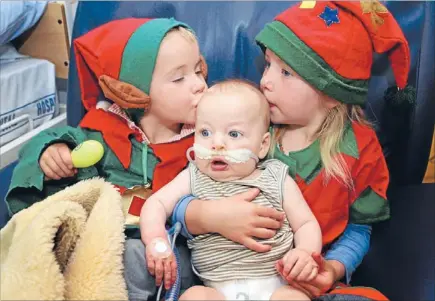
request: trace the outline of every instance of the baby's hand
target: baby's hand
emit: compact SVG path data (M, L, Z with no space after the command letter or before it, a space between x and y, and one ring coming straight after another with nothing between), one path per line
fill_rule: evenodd
M49 146L42 154L39 161L39 164L45 176L45 180L60 180L61 178L65 178L74 176L78 172L73 166L71 155L71 151L68 146L64 143L57 143Z
M175 282L177 274L177 265L175 256L172 250L167 257L163 258L159 256L153 248L156 247L152 245L147 246L145 255L146 257L148 271L155 277L156 286L160 286L164 279L164 286L166 290L170 289Z
M310 252L302 249L294 248L287 253L282 259L277 261L276 267L281 276L288 281L290 280L303 281L311 281L317 276L319 267L312 257Z

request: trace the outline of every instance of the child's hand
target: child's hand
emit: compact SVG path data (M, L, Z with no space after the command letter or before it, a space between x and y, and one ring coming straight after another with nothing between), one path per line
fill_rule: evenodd
M50 145L42 154L39 161L39 164L45 176L45 180L60 180L61 178L65 178L74 176L78 172L73 166L71 155L71 151L68 146L64 143L55 143L57 144Z
M310 281L316 277L318 273L319 267L318 265L311 255L311 253L307 251L302 249L294 248L287 253L282 259L277 261L276 267L281 276L288 281L294 280L301 281Z
M175 282L177 274L177 265L175 256L172 251L169 256L165 258L160 258L155 256L155 252L152 251L152 247L147 246L145 255L146 257L147 267L150 274L154 276L156 282L156 286L160 286L164 279L164 286L166 290L170 289Z

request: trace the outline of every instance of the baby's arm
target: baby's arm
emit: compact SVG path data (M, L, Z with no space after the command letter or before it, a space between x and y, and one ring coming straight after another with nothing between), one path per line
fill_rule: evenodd
M319 269L318 265L314 260L312 256L313 252L320 253L322 246L322 239L320 226L303 197L298 187L292 178L287 176L284 183L283 200L283 207L288 219L290 225L294 233L295 248L288 251L286 255L280 260L276 264L277 271L281 274L282 277L291 283L295 279L299 281L310 281L316 277Z
M290 225L294 233L295 247L311 253L315 252L320 254L322 246L322 239L320 227L314 215L305 200L300 190L294 180L289 176L287 176L284 183L283 200L283 207Z
M165 227L166 219L171 215L176 203L180 197L189 193L190 189L189 170L184 170L173 180L148 198L141 210L140 221L141 238L146 247L145 255L148 269L151 275L155 276L156 285L160 286L163 280L166 289L170 288L176 280L177 266L175 256L171 251ZM157 245L159 240L163 240L167 246L162 249L159 246L160 251L156 251ZM153 242L157 244L155 247L150 246L154 239L159 239Z
M176 204L181 197L190 193L190 185L189 170L185 169L169 183L156 192L147 199L141 210L140 221L141 237L145 245L149 244L153 239L159 237L167 241L167 235L165 227L166 220L171 214Z

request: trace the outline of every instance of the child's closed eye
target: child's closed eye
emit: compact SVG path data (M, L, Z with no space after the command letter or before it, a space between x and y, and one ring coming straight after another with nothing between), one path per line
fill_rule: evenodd
M171 82L177 83L182 82L184 79L184 77L180 77L175 79Z

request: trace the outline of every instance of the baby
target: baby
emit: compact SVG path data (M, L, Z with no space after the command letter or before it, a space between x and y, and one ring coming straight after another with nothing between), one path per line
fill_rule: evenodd
M284 266L283 277L290 273L302 281L313 279L317 274L319 268L310 255L314 252L320 253L322 244L320 228L296 184L288 174L288 167L277 160L262 160L267 156L270 145L269 122L269 106L263 94L252 84L239 80L229 80L214 85L203 96L198 104L195 129L195 144L188 152L187 156L191 162L188 168L180 173L175 179L151 196L142 208L140 224L142 239L146 247L146 254L149 272L159 279L164 278L166 288L175 280L176 264L174 255L171 251L165 228L165 222L172 212L177 202L181 197L190 193L203 200L217 199L234 195L255 187L261 192L253 202L261 206L271 207L285 213L283 225L272 239L264 239L262 243L271 245L271 251L264 253L257 253L214 233L200 235L188 241L188 245L192 252L192 267L205 285L190 288L181 296L180 300L235 300L241 298L255 300L310 300L305 293L290 286L276 271L276 263L282 259ZM195 159L190 159L193 151Z

